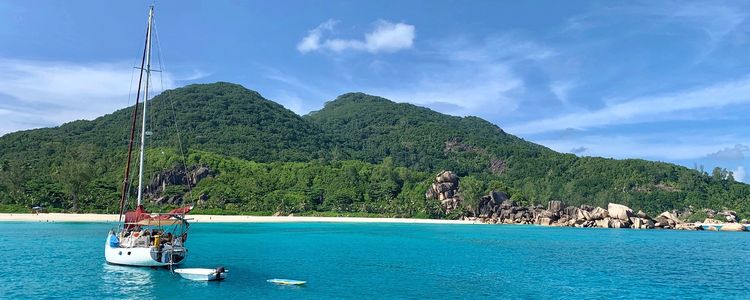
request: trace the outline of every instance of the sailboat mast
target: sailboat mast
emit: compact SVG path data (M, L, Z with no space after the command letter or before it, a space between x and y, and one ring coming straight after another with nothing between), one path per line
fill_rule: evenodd
M146 39L144 43L143 54L140 66L140 73L138 83L138 89L136 93L136 99L132 116L132 121L129 140L126 165L120 202L119 205L119 221L122 221L122 217L125 212L125 202L128 196L130 189L130 175L131 159L134 141L134 136L138 112L138 106L140 103L141 90L145 63L146 58L149 47L149 37L151 29L150 26L150 19L147 26ZM152 5L151 9L153 9Z
M142 201L143 185L144 158L145 156L145 143L147 111L148 95L151 69L150 67L151 59L152 37L153 15L154 8L152 5L149 10L148 27L146 42L146 64L145 73L146 75L145 82L142 121L141 135L140 154L137 200L137 205L140 206Z

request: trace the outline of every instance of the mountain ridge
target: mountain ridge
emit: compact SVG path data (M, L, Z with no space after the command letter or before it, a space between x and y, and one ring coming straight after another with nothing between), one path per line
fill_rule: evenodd
M178 143L174 127L181 126L182 142L190 153L216 154L269 165L301 163L312 168L344 161L361 161L353 164L359 169L382 168L413 170L414 179L394 175L388 192L369 194L366 187L340 197L348 206L355 202L343 198L361 198L356 193L367 194L361 201L397 199L407 189L414 198L416 185L424 186L427 177L441 170L453 170L467 182L463 192L470 201L491 190L502 189L521 202L542 203L552 199L561 199L573 204L605 205L609 200L652 211L695 206L749 210L749 185L732 181L726 172L713 176L673 164L635 159L619 160L560 153L510 134L491 122L472 116L462 117L445 115L426 108L361 93L346 93L329 102L319 110L300 116L254 91L233 83L219 82L210 84L194 84L164 92L150 100L151 121L154 126L151 146L164 149L175 149ZM102 179L95 184L105 191L118 184L117 178L126 147L127 127L133 110L128 107L89 121L73 121L57 127L14 132L0 137L0 161L6 178L13 168L38 174L53 173L25 180L0 180L0 195L11 199L22 194L63 206L65 195L63 180L55 179L54 173L65 167L81 146L91 145L91 164ZM270 202L263 209L273 209L272 201L260 196L256 199L244 194L219 194L214 186L205 188L205 197L216 200L216 207L230 203L245 205L254 201ZM325 196L312 190L313 183L300 184L301 194L293 196L316 203ZM30 188L36 180L49 191L40 192L38 187ZM250 189L224 182L234 189ZM370 184L380 185L376 179L368 179ZM277 191L287 187L273 183ZM317 205L313 209L333 209ZM193 157L192 163L205 163ZM350 172L334 168L333 172ZM223 159L213 159L215 165Z

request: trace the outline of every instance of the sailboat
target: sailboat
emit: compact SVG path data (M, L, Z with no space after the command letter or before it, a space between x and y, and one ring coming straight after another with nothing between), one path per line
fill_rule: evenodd
M149 92L149 83L152 70L151 62L152 35L154 20L154 8L152 4L149 9L146 39L140 66L140 72L135 104L133 111L124 180L120 201L118 226L110 230L107 236L104 249L106 262L110 264L133 266L168 267L180 264L185 261L188 252L185 245L189 225L185 217L193 206L178 208L164 214L151 214L142 206L143 196L143 179L146 136L147 107ZM140 148L137 199L136 209L130 211L125 211L130 192L130 185L131 161L139 106L142 94L143 99L140 138Z

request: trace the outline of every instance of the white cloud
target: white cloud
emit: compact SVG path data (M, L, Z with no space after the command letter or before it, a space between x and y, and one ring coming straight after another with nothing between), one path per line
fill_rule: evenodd
M335 95L350 91L359 91L384 97L399 102L406 102L424 106L450 115L475 115L489 119L510 115L517 111L528 90L521 74L523 68L530 65L539 66L546 63L558 55L557 51L519 34L509 33L476 40L463 36L426 40L423 48L410 53L410 59L390 61L383 57L367 62L354 63L350 60L337 61L336 76L341 80L321 82L299 79L269 68L264 76L287 86L268 93L280 99L289 99L290 107L309 107L291 104L300 99L296 95L312 98L331 98ZM298 45L299 52L344 50L352 44L347 42L330 44L323 35L331 31L336 22L329 20L312 30ZM400 36L397 24L392 23L388 26L381 26L366 36L364 44L380 49ZM354 76L359 70L366 65L366 75ZM412 34L406 34L409 38L401 39L401 43L408 45ZM295 97L290 96L292 91L296 91Z
M349 50L366 51L372 53L385 52L387 53L412 48L415 37L415 26L404 23L394 23L384 20L380 20L375 23L375 28L370 32L365 34L364 40L331 38L323 40L323 36L327 33L333 32L333 28L339 22L334 20L329 20L309 31L308 35L301 40L297 46L298 51L305 53L316 51L327 50L335 52L341 52Z
M138 80L131 64L126 62L80 63L57 61L41 61L6 59L0 58L0 94L0 109L4 110L5 117L0 120L0 135L17 130L57 125L79 119L91 119L129 105L128 96L130 92L131 76L136 76L133 82ZM173 88L176 80L171 73L162 73L164 88ZM152 96L160 92L159 78L152 79ZM194 77L201 73L195 73L190 76Z
M398 50L411 48L415 37L415 26L403 23L391 23L380 19L377 23L376 29L372 32L365 35L365 48L370 52L377 52L381 51L388 52L393 52Z
M721 108L730 105L750 103L750 77L739 80L722 83L698 89L679 92L667 95L642 97L622 102L607 105L599 110L577 112L550 118L532 121L522 124L508 127L508 131L515 134L530 134L554 131L565 128L584 129L611 125L646 122L657 120L662 121L667 120L671 117L680 117L670 113L693 110Z
M28 102L57 104L61 102L76 104L90 103L89 98L110 98L128 94L129 84L131 77L131 68L125 63L105 63L79 64L63 62L28 61L22 60L0 60L0 67L5 71L0 74L0 92L19 100Z
M733 174L733 176L736 181L745 182L746 172L745 168L743 166L739 166L734 170L732 170Z
M454 115L476 115L490 119L511 114L518 110L526 89L526 84L521 75L516 72L518 67L544 63L557 54L554 50L517 35L509 34L491 37L479 42L462 37L457 37L431 42L434 50L420 54L430 63L400 64L402 78L389 87L366 87L361 90L401 102L407 102L425 106L444 113Z
M716 152L712 153L707 156L709 158L724 160L745 160L745 152L750 152L750 147L746 145L737 144L732 147L727 147L723 149Z
M564 104L568 104L568 96L569 92L574 86L573 82L565 81L556 81L551 83L549 87L550 91L554 94L557 99Z
M449 65L437 69L434 74L423 74L421 79L411 84L394 88L374 88L366 91L395 101L411 103L428 106L438 111L454 115L481 115L499 113L507 113L517 110L519 103L519 99L512 96L513 92L524 89L523 81L512 72L508 66L502 63L478 63L461 66Z
M320 40L325 31L332 31L334 26L338 22L334 20L328 20L315 28L309 31L308 35L299 42L297 46L298 51L305 53L312 51L318 50L321 46Z
M559 152L569 152L576 153L570 149L586 149L586 155L616 158L620 159L633 158L640 158L672 161L679 160L687 160L704 159L708 153L713 153L718 148L731 147L731 142L743 138L732 136L710 136L700 135L681 137L675 137L668 140L664 139L663 134L657 133L650 134L626 135L601 134L581 136L572 138L554 139L545 139L533 140L533 142L544 145ZM708 140L713 140L713 143L704 143Z

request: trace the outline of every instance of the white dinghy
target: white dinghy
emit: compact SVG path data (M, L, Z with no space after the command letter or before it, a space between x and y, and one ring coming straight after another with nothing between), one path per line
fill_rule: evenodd
M226 273L229 271L221 267L215 269L203 268L185 268L175 269L174 272L180 274L183 278L196 281L209 281L222 280L226 278Z
M279 285L302 285L306 284L306 281L295 280L289 279L270 279L266 281L272 283Z

